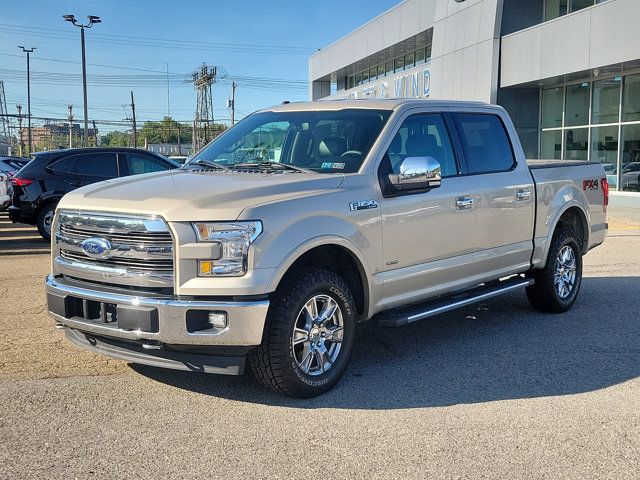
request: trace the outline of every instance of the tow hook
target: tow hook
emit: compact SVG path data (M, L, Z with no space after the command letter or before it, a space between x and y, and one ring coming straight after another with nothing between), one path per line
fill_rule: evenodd
M151 350L161 350L163 346L162 342L157 341L153 340L144 340L140 343L144 349Z

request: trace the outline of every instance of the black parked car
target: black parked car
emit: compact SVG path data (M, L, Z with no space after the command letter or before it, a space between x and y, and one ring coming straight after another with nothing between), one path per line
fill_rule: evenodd
M85 185L118 177L166 170L178 168L180 164L145 150L130 148L75 148L36 153L33 160L17 172L11 180L13 188L12 206L8 207L11 221L36 225L43 238L50 239L52 219L57 203L64 194Z

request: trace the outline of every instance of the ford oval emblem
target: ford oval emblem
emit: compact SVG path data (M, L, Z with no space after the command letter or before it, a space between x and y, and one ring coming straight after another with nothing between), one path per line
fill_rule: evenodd
M92 237L84 240L81 244L81 248L89 257L97 259L101 259L108 258L111 252L111 245L108 239L96 237Z

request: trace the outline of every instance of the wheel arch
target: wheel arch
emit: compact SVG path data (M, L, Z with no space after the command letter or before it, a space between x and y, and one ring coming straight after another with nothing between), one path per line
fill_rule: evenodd
M589 240L589 226L587 214L580 204L572 202L572 203L565 205L563 209L559 210L549 231L541 265L544 266L547 260L553 237L556 232L559 228L569 228L575 232L578 237L582 255L586 254L588 250Z
M286 276L300 268L307 266L311 266L323 268L340 275L348 284L354 297L358 319L362 320L368 318L368 313L370 309L371 287L368 279L370 278L364 257L348 240L337 237L323 237L317 238L297 247L294 251L287 255L269 282L268 291L274 292Z

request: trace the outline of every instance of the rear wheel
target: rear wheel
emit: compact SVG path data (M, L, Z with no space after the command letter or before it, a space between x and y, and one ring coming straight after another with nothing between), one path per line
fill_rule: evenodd
M526 289L527 296L530 303L534 308L545 312L560 313L569 310L576 300L581 285L582 275L582 255L579 241L575 233L569 229L560 229L554 235L545 267L541 270L535 270L531 272L531 276L535 280L535 284Z
M345 281L335 273L319 269L305 269L289 277L277 291L269 311L262 344L253 351L249 358L250 367L259 382L277 392L300 398L317 396L331 389L339 380L345 371L351 354L355 321L354 302L350 291Z
M49 241L51 237L51 228L55 211L56 204L49 204L42 209L38 215L36 223L37 228L39 233L45 240Z

